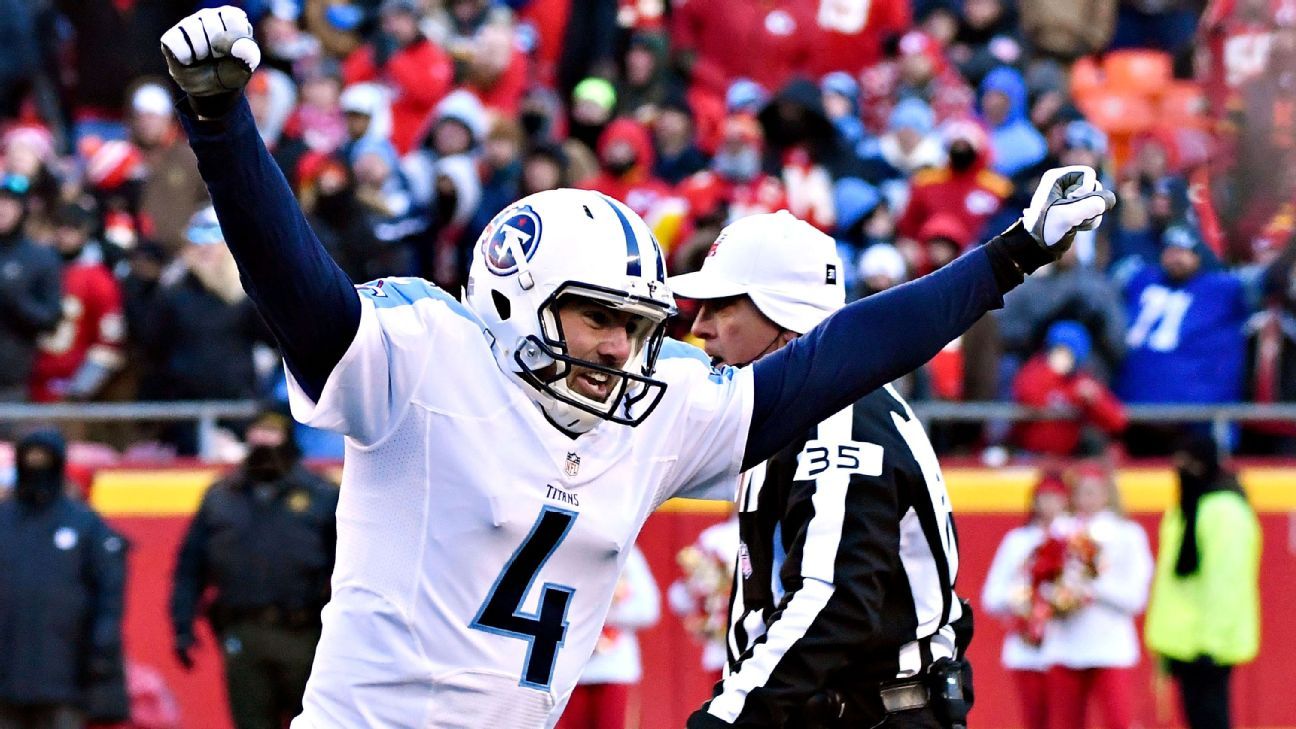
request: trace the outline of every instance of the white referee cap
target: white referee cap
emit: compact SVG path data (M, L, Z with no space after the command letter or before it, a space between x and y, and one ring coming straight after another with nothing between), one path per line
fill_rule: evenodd
M760 312L782 328L802 335L845 304L843 269L832 238L786 211L744 217L725 227L711 247L700 271L670 277L668 284L676 295L702 300L748 295Z

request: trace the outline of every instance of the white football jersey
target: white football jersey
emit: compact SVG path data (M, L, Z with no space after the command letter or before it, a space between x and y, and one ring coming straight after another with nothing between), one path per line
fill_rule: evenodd
M323 612L323 631L296 729L503 727L519 729L553 726L597 641L623 564L646 518L659 505L676 494L732 500L750 423L753 392L751 370L712 370L699 350L668 341L654 375L669 384L657 409L638 428L605 423L574 440L554 428L514 379L499 370L482 327L467 309L433 285L418 279L385 279L359 288L363 305L358 333L315 402L290 380L292 412L299 421L348 435L338 511L338 540L332 599Z

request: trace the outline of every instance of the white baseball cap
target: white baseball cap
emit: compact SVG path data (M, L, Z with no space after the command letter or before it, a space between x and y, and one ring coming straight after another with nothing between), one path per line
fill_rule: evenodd
M669 286L676 295L702 300L748 295L760 312L782 328L802 335L845 304L845 291L842 282L843 268L832 238L786 211L743 217L722 229L698 272L669 277Z

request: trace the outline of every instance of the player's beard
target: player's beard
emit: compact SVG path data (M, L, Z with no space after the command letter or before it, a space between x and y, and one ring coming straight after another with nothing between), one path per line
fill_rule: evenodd
M190 262L190 269L203 286L228 304L233 305L243 300L246 295L242 287L236 263L232 255L225 249L218 254L207 257L200 261L194 260Z

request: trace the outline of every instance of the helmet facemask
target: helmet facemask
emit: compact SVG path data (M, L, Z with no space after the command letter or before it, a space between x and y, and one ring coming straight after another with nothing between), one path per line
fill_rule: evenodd
M588 432L604 421L633 426L642 422L660 401L667 384L652 377L664 339L664 322L675 313L674 299L666 282L665 259L659 244L643 220L621 203L596 192L560 188L531 195L497 215L479 238L463 302L478 315L490 337L497 363L540 408L551 423L571 436ZM560 312L571 298L587 300L613 315L618 325L628 325L631 314L635 322L611 351L598 321L586 321L591 328L564 332ZM626 360L608 362L626 354ZM579 313L584 321L590 312Z
M556 412L545 412L563 430L583 432L601 420L633 426L642 422L658 404L666 388L665 383L652 377L665 335L665 322L674 312L671 306L650 298L577 282L568 282L559 286L537 307L541 336L529 335L514 354L521 379L561 404ZM574 297L588 299L597 305L638 317L644 324L642 332L632 335L630 352L624 365L620 368L573 356L557 310ZM605 399L599 400L571 389L567 379L575 366L611 378L612 386Z

